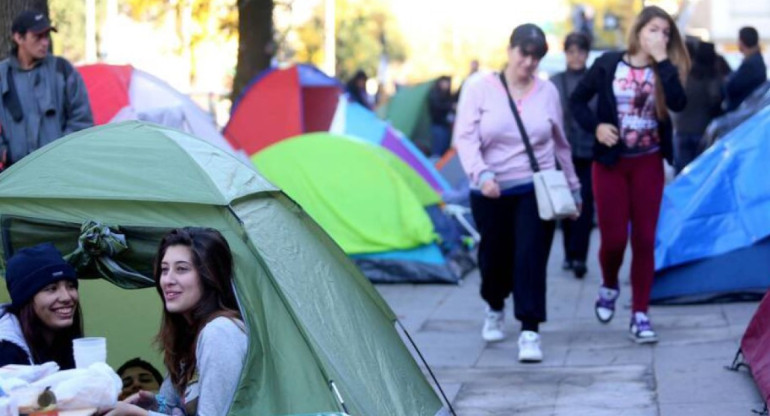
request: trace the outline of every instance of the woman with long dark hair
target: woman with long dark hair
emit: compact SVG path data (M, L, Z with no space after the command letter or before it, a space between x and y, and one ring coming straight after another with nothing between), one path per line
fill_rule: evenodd
M618 276L630 231L632 246L631 282L632 290L632 315L630 325L630 336L637 343L657 342L657 337L647 313L654 272L654 240L664 182L663 157L671 163L673 154L672 124L668 111L682 111L687 101L683 86L690 63L682 38L673 19L661 8L649 5L637 17L630 31L627 51L608 52L597 59L571 95L571 109L575 118L586 130L595 132L593 182L601 241L599 257L603 278L594 312L600 322L607 323L613 318L616 300L619 294ZM598 107L595 114L589 108L588 103L596 95Z
M142 391L127 398L108 414L113 415L147 415L148 411L166 414L182 410L184 415L226 415L236 390L248 346L248 341L233 288L233 259L228 243L220 233L213 229L187 227L173 230L164 237L158 250L154 266L156 287L164 304L163 318L157 340L162 350L168 374L157 395Z
M58 250L50 242L35 246L21 249L8 260L6 271L6 284L12 303L0 306L0 366L11 364L29 365L55 361L62 370L75 368L72 347L72 340L83 336L82 321L78 290L78 284L74 268L65 261Z

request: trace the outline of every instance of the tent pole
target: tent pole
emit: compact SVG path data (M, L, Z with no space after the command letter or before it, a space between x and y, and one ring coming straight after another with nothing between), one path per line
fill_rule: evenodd
M408 339L414 349L425 366L439 391L441 395L448 407L450 412L453 416L457 416L450 402L433 372L414 341L407 331L405 327L401 324L400 320L396 319L396 322Z

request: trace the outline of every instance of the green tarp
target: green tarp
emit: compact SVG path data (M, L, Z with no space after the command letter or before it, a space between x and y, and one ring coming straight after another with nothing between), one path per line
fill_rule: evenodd
M305 413L339 412L343 410L330 389L332 380L353 415L435 415L443 407L394 329L395 314L343 252L301 208L244 163L205 142L174 130L137 121L96 127L65 137L31 154L0 175L0 218L3 259L19 247L52 240L64 254L76 250L81 224L94 220L126 235L128 249L116 255L116 260L147 276L159 235L176 226L204 226L216 228L227 238L234 254L236 290L249 334L249 347L243 373L230 411L231 415L281 415ZM159 326L161 307L155 288L125 290L99 279L83 281L82 297L86 335L108 337L108 362L115 367L135 355L158 362L150 343ZM99 278L94 268L81 269L81 277Z

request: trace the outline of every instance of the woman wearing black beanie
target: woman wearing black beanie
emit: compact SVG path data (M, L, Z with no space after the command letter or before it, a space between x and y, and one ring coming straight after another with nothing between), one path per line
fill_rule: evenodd
M20 250L7 261L5 279L12 303L0 306L0 366L11 364L40 364L50 361L56 362L61 369L70 369L75 367L72 349L72 339L82 337L82 319L79 303L78 284L74 268L65 261L58 250L50 243L45 243Z

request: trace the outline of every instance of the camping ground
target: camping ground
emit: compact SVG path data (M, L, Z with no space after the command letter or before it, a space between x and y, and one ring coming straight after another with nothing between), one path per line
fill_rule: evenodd
M509 302L506 306L506 341L487 345L480 336L484 304L478 295L479 277L477 270L458 285L376 285L417 344L450 398L458 416L526 415L537 416L601 416L605 415L644 416L750 416L762 408L762 400L750 375L745 369L735 372L724 369L731 362L747 325L759 302L650 307L650 315L662 340L655 346L638 346L626 338L630 301L628 278L629 252L621 274L621 298L615 319L607 326L599 324L593 314L592 306L600 278L597 258L598 232L594 231L588 265L589 273L580 281L560 268L563 257L560 235L557 231L549 263L548 284L548 322L541 327L545 358L542 364L519 364L516 359L516 337L519 329L512 321Z

